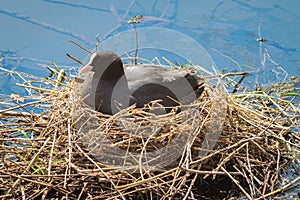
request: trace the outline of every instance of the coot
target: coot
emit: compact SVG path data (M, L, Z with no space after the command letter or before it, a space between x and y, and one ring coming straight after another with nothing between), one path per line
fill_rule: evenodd
M84 102L98 111L111 115L116 113L122 109L129 107L131 105L136 104L136 107L142 107L146 104L154 100L161 100L159 103L165 107L171 107L180 104L189 104L199 97L203 91L203 79L199 78L194 72L192 68L188 68L176 70L172 70L154 65L137 64L124 67L121 59L115 52L109 51L102 52L97 52L92 54L87 65L82 68L79 72L80 75L88 72L88 73L83 83L81 93Z

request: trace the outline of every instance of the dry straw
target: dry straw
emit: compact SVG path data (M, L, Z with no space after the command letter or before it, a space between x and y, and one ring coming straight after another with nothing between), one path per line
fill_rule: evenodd
M242 196L249 198L265 199L286 190L294 181L281 187L281 174L289 161L297 158L299 147L299 132L290 130L299 122L299 106L296 102L297 93L288 99L281 97L280 93L268 90L227 94L222 94L225 109L221 135L213 149L200 156L203 141L208 129L214 121L214 116L210 114L214 108L212 93L216 90L213 86L205 85L205 91L197 101L180 112L171 112L165 115L155 117L148 112L149 108L139 109L131 107L113 116L108 116L94 111L83 105L78 95L79 84L65 77L64 85L59 79L46 79L28 78L17 72L12 73L23 78L25 82L21 86L31 92L32 96L22 97L13 94L1 104L0 119L0 129L1 139L0 190L3 198L27 199L48 199L52 198L67 199L206 199L218 199ZM97 138L103 136L110 138L111 145L101 146L102 154L110 154L106 148L112 145L128 152L140 153L153 151L169 144L178 134L192 129L193 133L185 145L180 157L165 167L150 171L143 168L141 161L128 160L126 172L117 166L108 165L104 160L98 158L93 150L97 144L85 145L91 137ZM218 75L225 82L233 82L244 73ZM142 129L150 131L147 138L131 134L132 130ZM97 131L91 132L86 127L96 126ZM190 123L184 123L183 118ZM128 166L132 162L132 169Z

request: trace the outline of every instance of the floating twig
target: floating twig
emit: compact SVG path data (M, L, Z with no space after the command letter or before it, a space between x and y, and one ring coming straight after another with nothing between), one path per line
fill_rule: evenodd
M80 65L85 66L85 64L83 63L78 59L68 53L66 55L73 60L80 64Z
M86 48L74 41L70 39L68 41L72 43L73 44L74 44L83 50L91 54L92 54L92 52Z

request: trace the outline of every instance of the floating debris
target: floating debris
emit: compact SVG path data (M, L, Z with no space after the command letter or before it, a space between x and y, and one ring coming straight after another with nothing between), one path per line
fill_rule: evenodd
M263 38L259 38L257 39L256 40L256 41L261 42L267 42L267 39Z
M143 17L143 15L138 15L136 16L135 16L131 19L127 21L127 23L132 24L140 23Z

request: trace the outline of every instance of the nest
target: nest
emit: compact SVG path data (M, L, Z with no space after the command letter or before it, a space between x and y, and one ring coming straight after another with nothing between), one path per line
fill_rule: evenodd
M11 95L12 102L2 104L3 109L0 113L1 154L0 175L0 189L2 197L21 199L49 199L53 198L78 199L217 199L245 196L250 199L263 199L276 195L289 187L293 182L284 186L280 185L286 164L297 157L299 138L299 132L292 130L299 118L299 108L295 103L296 96L285 99L277 96L274 91L259 90L249 93L237 93L229 94L222 89L223 85L205 86L205 90L199 99L190 105L176 107L171 112L157 116L148 111L157 105L155 101L143 108L130 107L112 116L99 113L85 106L78 94L78 84L69 79L67 84L57 87L57 81L51 89L27 84L21 85L27 89L38 91L36 96L23 97ZM221 79L227 78L221 75Z

